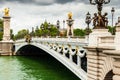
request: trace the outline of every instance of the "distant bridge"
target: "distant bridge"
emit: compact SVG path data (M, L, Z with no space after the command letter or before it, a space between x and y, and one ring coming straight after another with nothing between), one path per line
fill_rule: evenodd
M17 40L15 43L15 54L20 53L22 52L19 52L23 50L21 49L23 49L27 46L36 47L46 52L55 58L64 65L70 70L77 76L81 79L83 80L87 80L87 65L86 50L81 47L86 46L87 46L87 44L84 39L74 38L76 39L70 38L32 38L31 42L29 43L25 42L25 39ZM30 49L26 49L24 50L28 50Z

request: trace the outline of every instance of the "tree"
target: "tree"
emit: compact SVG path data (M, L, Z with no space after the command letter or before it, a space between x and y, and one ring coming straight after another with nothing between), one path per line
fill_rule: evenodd
M0 19L0 42L2 40L3 36L3 19Z
M85 30L81 29L74 29L74 36L85 36Z
M10 39L15 40L12 28L10 31Z
M19 31L18 32L15 36L15 39L19 39L23 38L27 35L29 34L29 30L23 29Z
M50 35L53 36L57 36L59 33L58 29L56 29L58 28L53 25L51 25L50 31Z
M40 34L46 37L47 36L57 36L59 32L57 28L57 27L52 24L51 24L46 21L45 22L41 24L40 28L41 32L40 30L39 34L42 33Z

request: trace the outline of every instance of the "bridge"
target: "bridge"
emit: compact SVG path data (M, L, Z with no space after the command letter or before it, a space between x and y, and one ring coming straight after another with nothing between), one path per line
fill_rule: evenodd
M25 39L18 40L14 42L12 41L10 41L10 16L5 16L3 17L4 21L4 31L3 40L4 41L0 42L0 55L25 55L25 53L33 48L35 49L36 48L40 50L40 51L44 51L46 52L64 65L70 70L77 76L81 79L84 80L119 80L120 78L120 19L118 20L118 24L116 27L116 33L114 36L109 33L108 31L109 30L101 27L104 27L100 25L99 28L96 28L91 31L93 32L88 35L85 36L88 38L84 39L75 38L71 38L69 37L73 37L73 30L72 25L74 20L71 19L71 15L70 18L67 20L69 24L67 25L69 26L67 34L68 36L68 38L31 38L33 39L29 42L26 42ZM101 7L103 5L97 5ZM93 4L95 3L90 3ZM88 17L89 19L89 14Z
M86 44L84 39L74 38L76 39L70 38L32 38L32 39L30 43L26 42L25 43L25 39L18 40L16 41L14 47L15 45L15 54L13 55L21 55L27 53L23 51L27 51L30 49L28 48L25 47L30 46L31 46L30 50L31 49L35 47L36 47L46 52L52 56L57 60L67 67L70 70L77 76L81 79L84 80L88 79L87 78L87 64L86 51L83 47L84 45L84 47L88 45L87 42Z

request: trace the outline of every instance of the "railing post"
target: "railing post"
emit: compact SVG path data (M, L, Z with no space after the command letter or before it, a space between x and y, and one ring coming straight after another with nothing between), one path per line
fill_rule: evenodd
M81 67L81 59L79 55L77 55L77 66L80 67Z
M70 61L73 61L72 55L70 53L69 56Z

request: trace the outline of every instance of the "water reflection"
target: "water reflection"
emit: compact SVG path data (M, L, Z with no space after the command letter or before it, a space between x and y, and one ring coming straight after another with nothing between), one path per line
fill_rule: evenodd
M32 57L28 56L29 57L21 56L0 56L0 80L81 80L78 78L71 72L60 63L53 58L49 56L39 56L35 57L37 56Z

